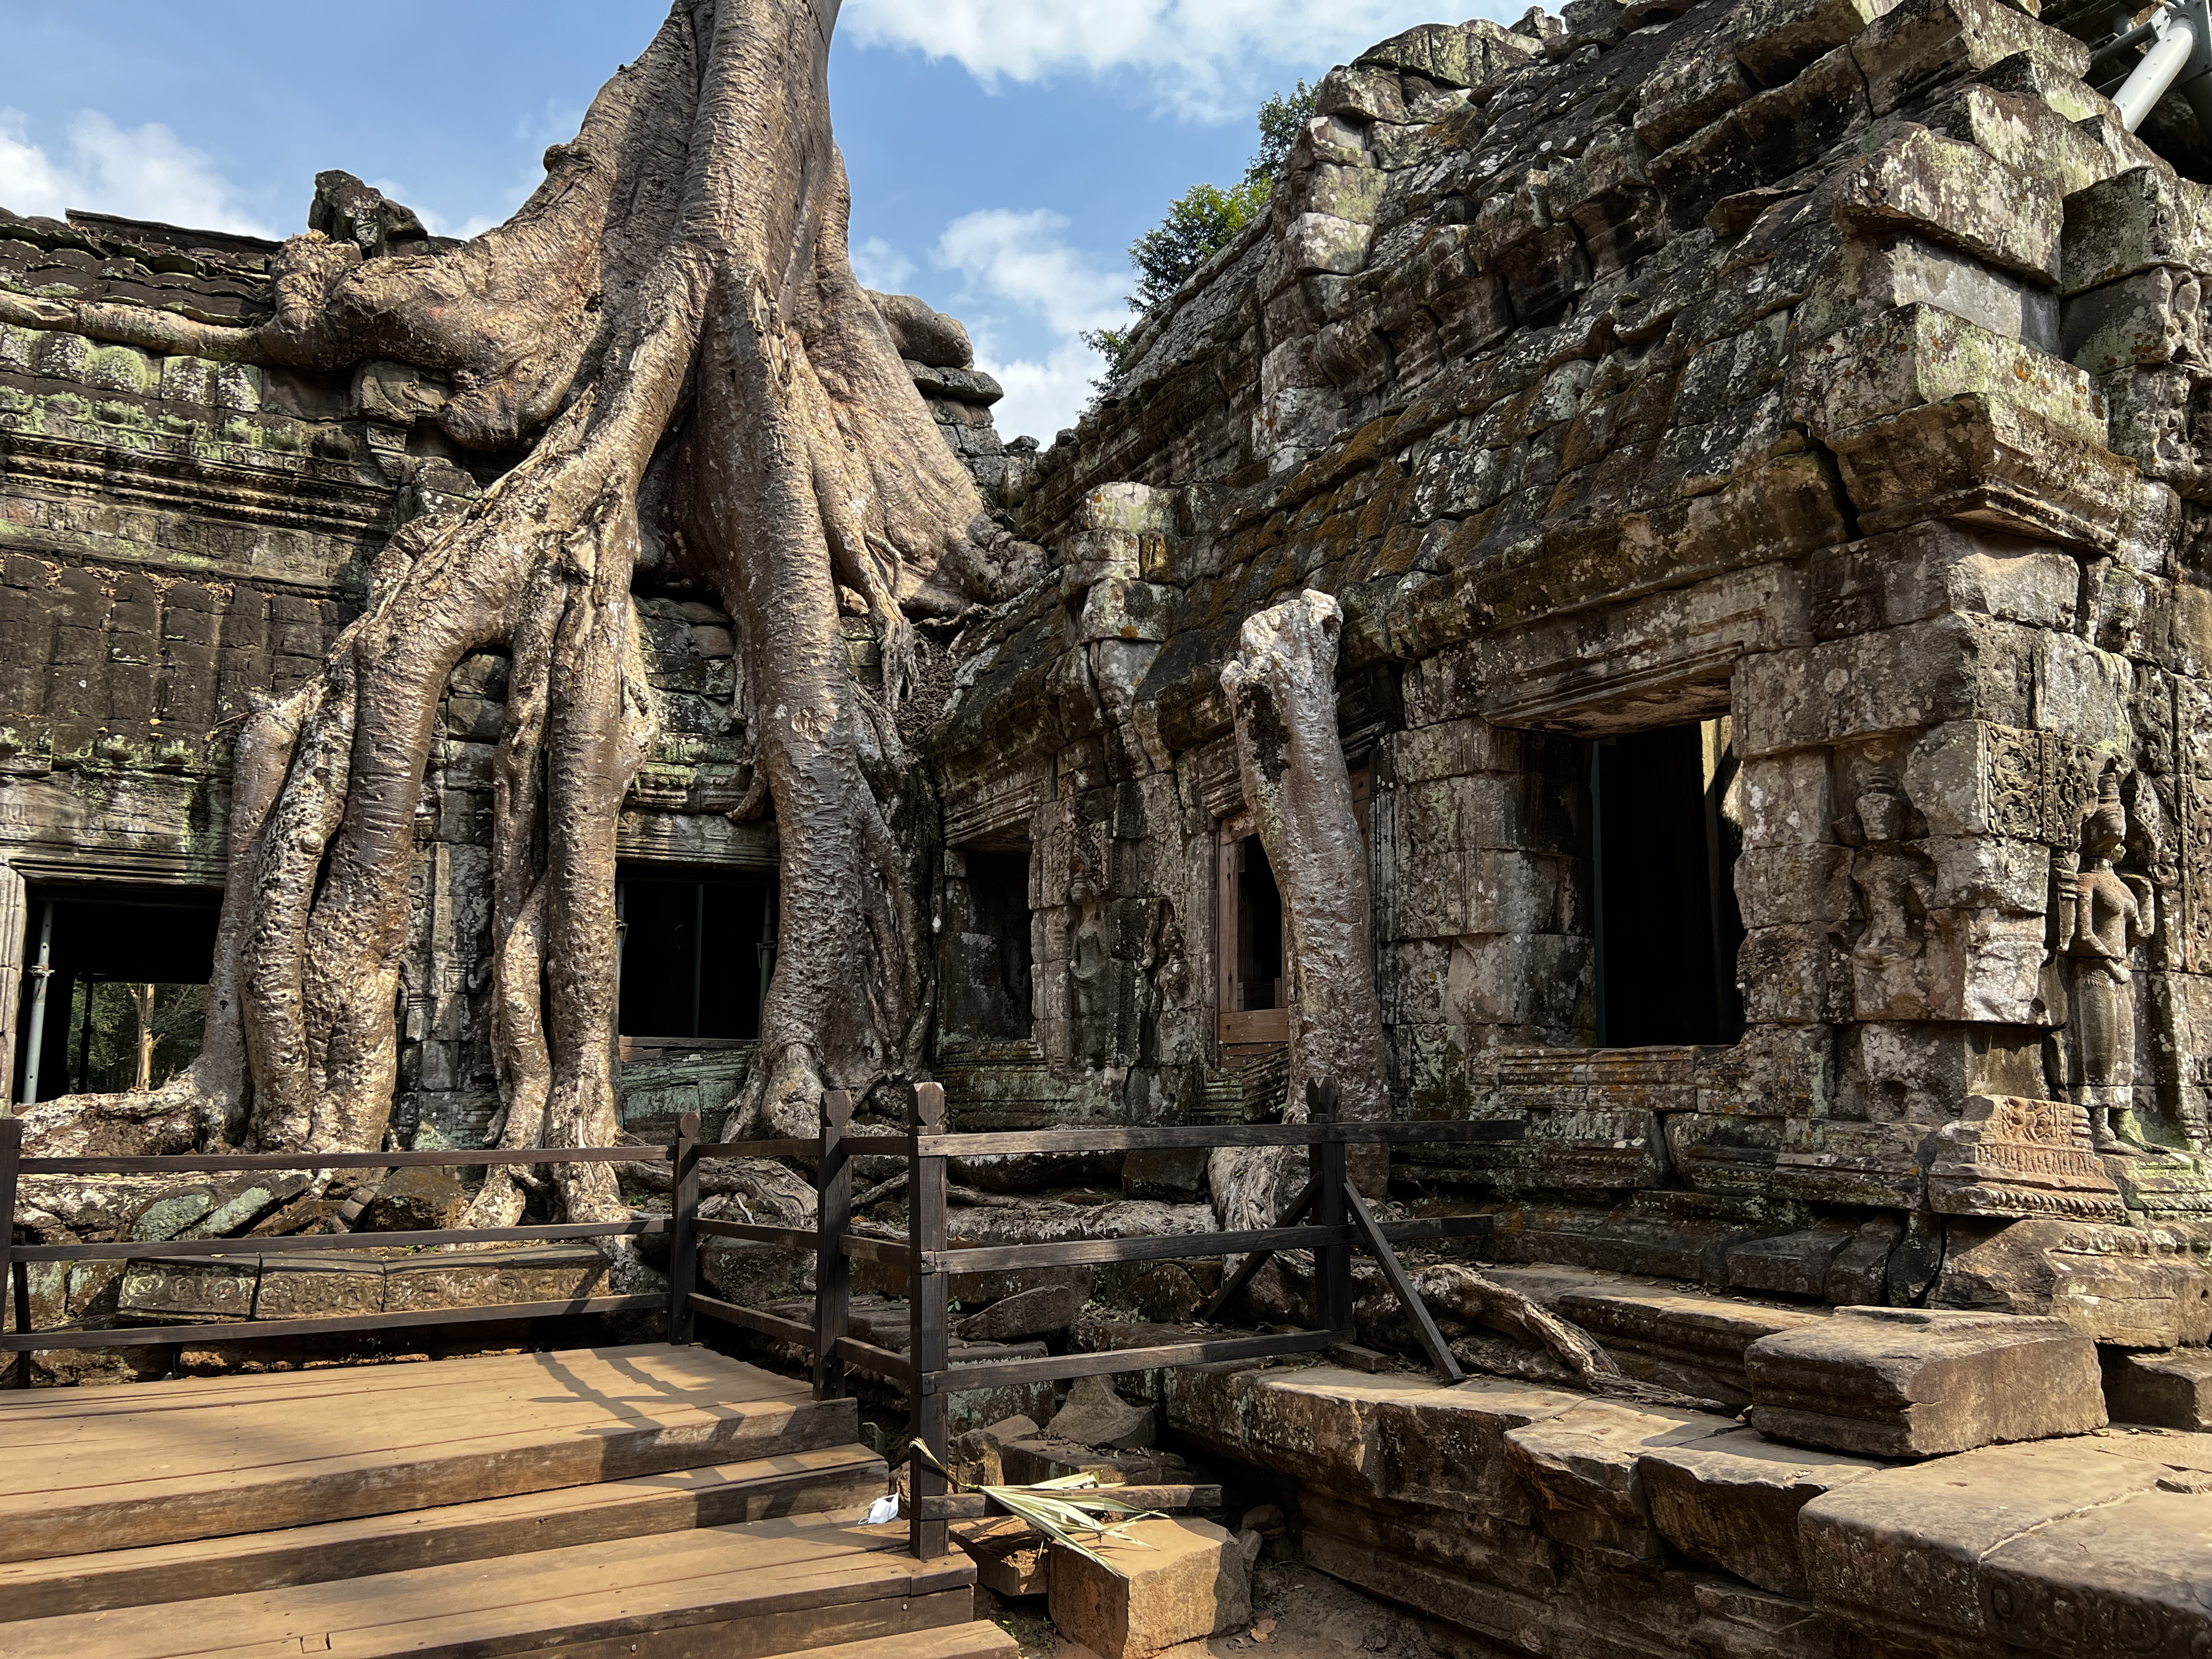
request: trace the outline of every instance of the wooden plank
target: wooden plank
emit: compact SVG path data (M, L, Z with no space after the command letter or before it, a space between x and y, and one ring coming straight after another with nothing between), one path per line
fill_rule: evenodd
M852 1275L848 1255L841 1248L842 1237L850 1224L854 1206L854 1172L843 1144L850 1127L853 1108L849 1091L832 1089L823 1092L818 1125L817 1288L812 1380L817 1398L837 1397L846 1393L845 1365L836 1352L837 1341L848 1334Z
M803 1387L696 1347L654 1350L607 1365L580 1355L507 1355L501 1374L482 1371L449 1393L408 1389L389 1402L373 1392L336 1401L285 1389L262 1403L234 1391L204 1395L199 1407L137 1414L52 1412L0 1416L0 1562L174 1542L246 1530L316 1524L848 1444L858 1437L852 1401L814 1402ZM170 1384L82 1394L158 1394Z
M948 1369L924 1376L925 1391L935 1395L1012 1384L1062 1380L1242 1359L1269 1358L1322 1352L1333 1343L1351 1339L1350 1332L1310 1331L1245 1338L1214 1339L1138 1349L1051 1356L1036 1359L990 1362Z
M520 1150L454 1148L433 1152L321 1152L95 1158L26 1158L21 1162L21 1173L51 1175L168 1174L575 1164L666 1162L670 1149L655 1146Z
M532 1241L557 1241L659 1235L672 1231L669 1218L657 1217L618 1223L564 1224L469 1230L243 1237L19 1247L15 1253L19 1260L45 1261L160 1260L342 1250L428 1249L447 1245Z
M1297 1226L1237 1232L1179 1234L1131 1238L1073 1240L1046 1244L988 1246L941 1252L932 1268L939 1273L981 1273L1089 1264L1101 1264L1222 1255L1246 1251L1316 1248L1349 1239L1348 1227Z
M690 1300L693 1311L773 1339L794 1342L811 1351L815 1342L815 1327L808 1323L694 1292Z
M5 1622L297 1586L650 1534L866 1506L884 1491L884 1461L858 1447L845 1447L384 1516L146 1547L0 1565L0 1626Z
M917 1498L912 1505L912 1514L920 1520L948 1522L985 1519L993 1510L991 1501L983 1492L951 1493L934 1497Z
M701 1199L699 1146L700 1117L696 1112L680 1115L677 1139L672 1150L674 1182L672 1203L669 1288L666 1334L671 1344L688 1344L694 1337L694 1316L690 1301L697 1280L698 1261L696 1232Z
M1019 1659L1019 1644L996 1624L979 1620L933 1630L827 1646L809 1646L771 1659Z
M1316 1142L1310 1152L1316 1196L1313 1220L1336 1236L1316 1251L1313 1316L1322 1328L1349 1331L1353 1328L1352 1291L1346 1200L1350 1186L1346 1145L1340 1139ZM1340 1127L1338 1086L1334 1080L1310 1081L1305 1085L1310 1122L1319 1127Z
M1416 1331L1432 1366L1448 1384L1465 1381L1465 1375L1381 1229L1366 1200L1348 1180L1341 1189L1356 1228L1363 1234L1370 1251Z
M890 1381L903 1388L911 1388L912 1366L905 1355L849 1337L837 1339L835 1352L848 1364Z
M962 1157L1034 1153L1296 1146L1443 1143L1492 1143L1519 1140L1526 1132L1522 1121L1501 1120L1478 1121L1385 1121L1314 1124L1215 1125L1114 1129L1067 1128L922 1136L915 1143L918 1154Z
M909 1466L913 1505L909 1546L919 1560L941 1556L951 1547L945 1522L929 1515L932 1501L947 1495L945 1468L951 1457L948 1402L945 1395L914 1386L917 1381L949 1366L950 1277L939 1259L947 1252L948 1158L921 1152L912 1161L908 1191L912 1271L909 1275L910 1372L906 1382L916 1452ZM944 1128L947 1120L944 1090L937 1084L916 1085L913 1122L918 1141Z
M0 1109L0 1294L12 1297L15 1330L21 1334L31 1332L32 1323L27 1270L17 1251L15 1240L15 1215L22 1135L22 1121L10 1113ZM19 1390L29 1390L33 1382L33 1362L28 1349L21 1350L14 1367L13 1386Z
M698 1149L702 1158L812 1158L819 1154L818 1143L813 1140L785 1139L732 1143L702 1143Z
M708 1218L695 1224L701 1237L729 1238L770 1243L796 1252L811 1252L817 1240L815 1230L787 1226L732 1222Z
M201 1346L223 1342L274 1340L290 1337L384 1330L501 1320L520 1320L665 1308L665 1297L655 1294L582 1297L571 1300L307 1319L227 1322L183 1325L40 1332L29 1336L0 1335L0 1352L163 1346Z
M839 1239L841 1253L850 1258L903 1267L910 1266L912 1256L911 1246L907 1243L845 1233Z
M0 1650L55 1659L167 1659L217 1653L252 1659L327 1651L338 1659L379 1659L402 1652L430 1659L472 1659L555 1649L566 1655L629 1650L656 1655L754 1654L786 1649L814 1635L852 1639L965 1622L974 1571L964 1558L917 1563L899 1552L895 1533L772 1520L744 1526L613 1540L502 1559L430 1566L368 1577L0 1626Z

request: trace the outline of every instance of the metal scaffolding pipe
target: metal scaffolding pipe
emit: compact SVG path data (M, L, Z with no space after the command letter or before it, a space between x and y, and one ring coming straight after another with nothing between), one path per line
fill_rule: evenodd
M2126 131L2134 132L2188 65L2198 42L2191 23L2177 20L2168 21L2162 14L2160 37L2112 97Z
M51 953L54 908L51 899L43 905L37 959L29 971L33 982L27 1036L27 1054L23 1104L36 1104L40 1097L40 1071L51 974Z

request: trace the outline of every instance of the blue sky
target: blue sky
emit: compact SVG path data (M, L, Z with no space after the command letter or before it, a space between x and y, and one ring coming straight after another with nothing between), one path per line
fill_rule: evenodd
M1428 0L847 0L831 71L834 114L854 181L855 264L870 284L915 293L968 321L984 363L1008 384L1000 430L1050 438L1083 404L1095 365L1076 336L1126 316L1127 246L1189 184L1237 179L1257 141L1251 116L1262 99L1407 26L1474 15ZM245 0L0 0L0 205L34 214L79 208L278 235L302 228L315 171L339 167L386 187L443 232L465 234L505 218L535 185L544 147L572 136L585 105L617 66L642 50L666 12L663 0L386 0L374 5L246 3Z

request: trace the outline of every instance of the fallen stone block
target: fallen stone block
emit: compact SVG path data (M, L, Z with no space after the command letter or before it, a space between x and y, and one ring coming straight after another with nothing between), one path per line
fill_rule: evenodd
M2163 1353L2133 1353L2106 1349L2103 1355L2105 1393L2108 1410L2115 1423L2143 1424L2196 1432L2212 1430L2212 1351L2194 1349Z
M386 1263L380 1260L356 1258L335 1252L264 1256L253 1305L253 1317L262 1321L366 1316L385 1311Z
M1127 1154L1121 1169L1122 1194L1130 1199L1153 1199L1173 1202L1194 1200L1206 1195L1209 1151L1206 1148L1142 1150Z
M1505 1434L1506 1454L1515 1471L1538 1497L1543 1528L1563 1543L1643 1562L1658 1561L1665 1553L1653 1523L1639 1467L1644 1453L1654 1448L1708 1439L1730 1427L1726 1419L1700 1413L1642 1411L1630 1407L1591 1401Z
M1953 1223L1942 1273L1929 1301L1936 1307L2047 1316L2060 1320L2093 1340L2125 1348L2164 1349L2203 1345L2212 1334L2212 1271L2184 1250L2160 1244L2154 1230L2051 1220L2023 1220L1992 1225L1978 1237L1974 1226Z
M2094 1344L2060 1321L1942 1310L1853 1308L1815 1327L1761 1339L1746 1352L1753 1395L1751 1425L1770 1439L1878 1457L1928 1458L2002 1443L2083 1433L2105 1425L2106 1416Z
M1071 1388L1066 1403L1044 1427L1048 1436L1089 1446L1131 1449L1154 1445L1158 1437L1157 1415L1152 1410L1132 1406L1120 1398L1103 1377L1082 1378Z
M2212 1443L2199 1437L2120 1433L2051 1443L1990 1448L1935 1462L1876 1472L1808 1503L1799 1519L1814 1604L1832 1618L1890 1642L1984 1652L2027 1652L2091 1659L2128 1653L2188 1655L2212 1644L2212 1619L2201 1589L2212 1577L2212 1500L2200 1488L2212 1463Z
M1642 1454L1637 1465L1652 1524L1662 1538L1692 1560L1725 1571L1763 1589L1804 1600L1810 1593L1799 1543L1796 1513L1814 1498L1888 1465L1833 1452L1777 1446L1756 1432L1743 1429L1682 1445L1661 1447Z
M1063 1635L1088 1647L1104 1659L1143 1659L1182 1642L1206 1639L1247 1622L1251 1612L1249 1569L1234 1535L1210 1522L1188 1518L1131 1522L1125 1538L1105 1537L1089 1545L1103 1563L1055 1542L1049 1552L1049 1608L1054 1623Z
M553 1245L513 1249L483 1249L422 1255L390 1262L386 1275L386 1310L397 1312L446 1308L572 1301L604 1293L608 1259L588 1245Z
M459 1181L443 1169L410 1166L396 1170L381 1183L356 1224L356 1231L385 1232L444 1231L457 1227L466 1214L469 1196Z
M252 1316L259 1264L256 1257L238 1260L221 1259L131 1261L125 1267L118 1302L118 1312L125 1318L159 1321L246 1320Z
M951 1528L955 1543L975 1563L977 1583L1003 1597L1047 1595L1049 1583L1050 1541L1044 1534L1018 1517L1002 1517L977 1522L963 1523Z
M1089 1299L1088 1285L1042 1285L994 1303L963 1322L957 1328L961 1337L972 1341L1013 1341L1066 1329Z

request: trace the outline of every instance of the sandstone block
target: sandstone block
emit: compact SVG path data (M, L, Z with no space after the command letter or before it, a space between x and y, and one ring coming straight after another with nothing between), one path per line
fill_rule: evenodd
M1121 1170L1122 1195L1133 1199L1153 1199L1173 1202L1194 1200L1206 1195L1208 1149L1198 1148L1134 1152L1127 1156Z
M1158 1435L1157 1416L1152 1409L1131 1406L1118 1396L1104 1377L1094 1376L1079 1380L1071 1388L1065 1405L1046 1425L1045 1432L1051 1437L1093 1447L1136 1449L1153 1445Z
M2212 1431L2212 1352L2199 1348L2176 1352L2141 1353L2107 1349L2104 1354L2105 1391L2109 1411L2115 1422L2151 1425L2196 1432Z
M2060 1320L2087 1337L2118 1346L2156 1350L2202 1344L2212 1337L2212 1273L2187 1253L2159 1244L2143 1228L2052 1219L2033 1219L1982 1225L1954 1222L1940 1279L1930 1297L1932 1306L2044 1316Z
M2094 1343L2060 1321L1954 1311L1855 1307L1812 1328L1761 1339L1746 1352L1746 1366L1753 1393L1752 1425L1770 1439L1874 1456L1914 1458L1937 1456L2000 1443L2083 1433L2105 1425L2106 1416Z
M1729 1426L1723 1419L1688 1413L1640 1411L1624 1406L1593 1402L1512 1431L1504 1437L1512 1468L1539 1498L1544 1528L1565 1544L1640 1561L1657 1561L1664 1554L1655 1530L1638 1463L1651 1448L1705 1440Z
M1747 1430L1724 1433L1686 1445L1660 1448L1643 1454L1638 1464L1653 1525L1663 1538L1691 1559L1723 1570L1765 1589L1802 1598L1811 1595L1799 1544L1796 1514L1812 1498L1886 1466L1872 1460L1827 1451L1778 1447L1756 1432Z
M264 1256L252 1314L258 1321L377 1315L384 1311L386 1264L379 1260L334 1252Z
M385 1232L447 1230L456 1226L465 1213L469 1198L460 1182L445 1170L411 1166L393 1171L380 1185L356 1225L356 1231Z
M240 1260L214 1258L173 1261L133 1261L124 1270L117 1310L125 1317L155 1321L241 1320L252 1317L258 1275L258 1259L248 1257Z
M1062 1330L1071 1324L1090 1298L1088 1285L1045 1285L998 1301L962 1322L957 1333L968 1340L1006 1342Z
M1044 1534L1018 1517L1000 1518L957 1526L951 1529L954 1541L975 1563L977 1583L1001 1596L1014 1597L1047 1595L1049 1583L1050 1541Z
M2061 291L2069 297L2160 267L2202 270L2212 260L2212 227L2207 224L2203 187L2154 167L2140 166L2066 198Z
M386 1309L393 1312L439 1308L569 1301L600 1293L606 1277L608 1259L586 1245L551 1245L516 1249L489 1249L418 1255L389 1263L386 1281Z
M1192 1518L1133 1522L1127 1540L1103 1539L1091 1546L1106 1565L1055 1543L1050 1553L1049 1613L1059 1631L1107 1659L1143 1659L1182 1642L1205 1639L1244 1624L1251 1615L1249 1570L1234 1536L1212 1523Z
M2062 1443L1991 1448L1931 1463L1874 1473L1810 1501L1799 1514L1803 1550L1815 1604L1832 1616L1918 1648L1938 1643L1974 1652L2027 1651L2081 1659L2125 1653L2186 1655L2212 1635L2199 1589L2210 1574L2204 1522L2212 1501L2195 1489L2209 1459L2200 1437L2096 1437Z
M2056 285L2059 274L2062 210L2056 195L2030 189L2030 181L1975 146L1950 140L1924 130L1900 137L1869 159L1841 191L1835 211L1847 227L1900 226L1924 231L2002 269L2044 285Z

